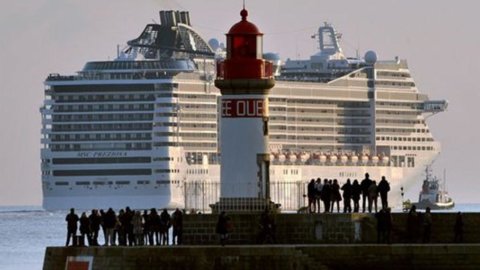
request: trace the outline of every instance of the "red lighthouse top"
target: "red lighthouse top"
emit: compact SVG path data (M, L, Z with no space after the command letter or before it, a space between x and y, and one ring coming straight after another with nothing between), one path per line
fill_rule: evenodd
M242 9L240 13L242 20L231 27L228 34L226 35L228 35L248 34L253 35L262 35L256 25L248 21L247 20L248 12L246 9Z
M244 9L239 13L243 19L239 22L233 25L227 34L227 56L225 60L218 65L217 75L217 79L262 79L272 77L272 64L263 60L263 50L262 34L254 23L247 21L248 11Z

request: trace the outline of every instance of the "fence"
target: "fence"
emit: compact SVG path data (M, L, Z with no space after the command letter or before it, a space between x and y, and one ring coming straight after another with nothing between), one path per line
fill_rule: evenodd
M204 182L197 181L193 182L184 183L184 199L185 209L189 211L193 209L202 213L211 212L210 205L219 201L221 188L219 182ZM286 212L295 212L306 205L306 200L305 195L307 192L307 182L298 181L296 182L274 182L270 183L270 197L273 202L281 205L281 211Z

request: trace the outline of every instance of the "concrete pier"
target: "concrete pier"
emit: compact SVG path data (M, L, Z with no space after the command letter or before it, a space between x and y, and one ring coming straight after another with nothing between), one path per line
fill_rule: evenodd
M333 269L387 269L391 270L402 269L480 269L480 244L464 244L460 245L444 244L431 244L427 245L413 244L400 244L388 245L363 244L359 245L266 245L206 246L156 247L113 247L73 248L51 247L47 248L43 270L65 269L67 258L79 256L92 258L92 270L128 270L151 269L174 270L178 269L199 270L222 269L234 270L239 269L252 270L256 269L269 270L320 269L324 270Z
M45 255L44 270L70 269L101 270L120 269L128 270L147 269L270 269L274 270L293 269L469 269L480 269L480 213L464 213L464 243L452 244L455 213L434 213L432 217L433 221L431 243L421 244L421 231L415 243L406 243L406 213L393 213L392 244L377 244L376 220L373 214L354 214L279 214L275 216L277 245L256 245L258 230L259 214L231 214L230 217L235 226L226 247L221 247L215 231L217 215L185 215L184 220L184 246L104 247L47 247ZM65 268L68 261L84 261L76 268ZM419 227L421 226L422 214L420 213ZM81 268L87 265L91 268Z

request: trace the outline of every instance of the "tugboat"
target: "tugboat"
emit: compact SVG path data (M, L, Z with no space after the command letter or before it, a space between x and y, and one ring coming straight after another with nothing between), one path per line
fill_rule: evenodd
M439 179L432 175L430 166L426 166L426 176L423 182L422 189L419 195L419 200L417 203L413 203L417 209L425 209L428 207L433 210L449 209L453 208L455 204L453 200L449 197L448 193L445 188L445 180L443 184L441 184Z

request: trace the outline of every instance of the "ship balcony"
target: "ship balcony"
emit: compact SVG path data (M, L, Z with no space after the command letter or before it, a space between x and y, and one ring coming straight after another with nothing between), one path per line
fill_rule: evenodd
M46 99L48 100L44 100L44 105L54 105L56 102L52 99Z
M52 119L48 119L44 118L42 120L42 124L47 125L48 124L49 125L53 124L53 120Z
M424 103L423 110L424 113L433 113L433 114L445 111L446 110L448 106L448 102L445 100L433 100L429 101L425 101Z

